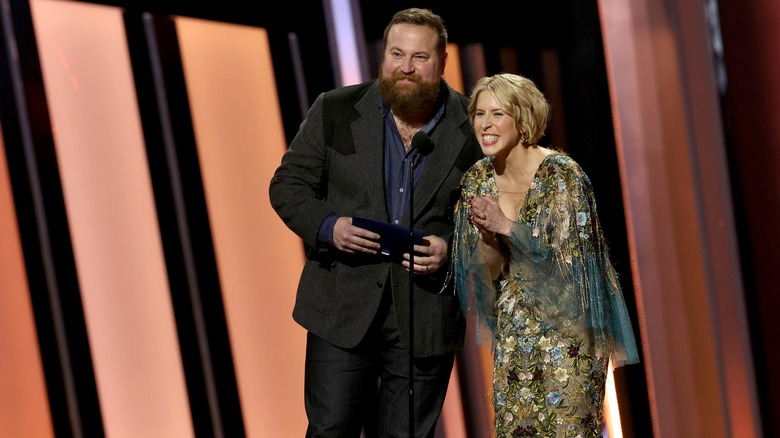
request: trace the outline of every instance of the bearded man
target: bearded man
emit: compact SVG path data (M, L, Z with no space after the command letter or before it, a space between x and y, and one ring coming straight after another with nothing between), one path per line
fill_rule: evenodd
M463 346L465 321L457 299L447 282L449 243L453 229L453 209L462 173L483 156L466 115L469 100L449 87L441 77L447 62L447 33L441 18L426 9L409 9L396 13L384 32L384 56L378 80L334 90L319 95L284 156L270 184L270 201L283 222L304 241L308 253L298 288L293 317L307 332L304 400L309 423L306 437L358 437L363 429L367 436L409 436L409 345L413 353L414 434L420 437L432 437L441 411L456 351ZM408 252L395 259L379 252L379 234L352 224L357 217L409 227L410 223L424 232L421 244L415 246L412 266ZM413 136L421 130L432 140L433 147L421 154L411 148ZM409 332L409 268L413 271L413 337ZM409 171L413 172L413 218L409 211Z

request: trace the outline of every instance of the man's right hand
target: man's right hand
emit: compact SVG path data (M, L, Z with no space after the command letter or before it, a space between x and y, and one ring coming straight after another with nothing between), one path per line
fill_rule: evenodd
M333 243L336 248L344 252L353 254L358 253L376 254L380 248L380 244L376 241L380 240L380 235L362 228L357 227L352 225L352 217L339 217L336 222L333 229Z

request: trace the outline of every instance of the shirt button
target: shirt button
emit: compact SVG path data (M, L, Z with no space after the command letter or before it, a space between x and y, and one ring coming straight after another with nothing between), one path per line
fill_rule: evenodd
M399 220L395 220L394 222L395 224L399 224Z
M404 189L403 188L399 188L399 192L403 193L404 191Z

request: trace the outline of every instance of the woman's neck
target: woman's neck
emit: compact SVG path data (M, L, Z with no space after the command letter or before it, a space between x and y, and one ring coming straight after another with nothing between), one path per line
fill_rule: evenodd
M518 145L509 152L505 158L495 157L493 165L497 176L504 181L505 185L511 187L523 186L527 187L528 183L534 176L539 166L547 155L553 152L548 149L536 146L532 146L526 147L522 145Z

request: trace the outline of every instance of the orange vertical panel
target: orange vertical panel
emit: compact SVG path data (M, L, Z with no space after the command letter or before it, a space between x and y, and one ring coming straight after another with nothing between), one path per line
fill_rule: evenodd
M0 134L0 437L53 437L54 435L36 330L24 262L3 141Z
M461 67L459 47L453 43L448 43L447 46L448 58L448 62L444 72L443 77L445 80L452 88L461 93L466 93L467 97L470 93L470 90L464 90L463 80Z
M655 436L757 437L757 407L751 399L752 365L747 340L737 252L732 224L728 177L717 94L712 67L712 52L702 9L693 2L658 2L650 0L599 0L599 6L624 197L643 352Z
M307 425L303 404L305 331L294 323L291 313L304 257L301 240L287 229L272 209L268 197L269 181L286 148L267 33L259 28L178 17L176 23L199 155L209 216L245 426L248 437L280 437L303 436Z
M442 411L442 422L448 438L452 438L465 437L465 424L461 390L460 389L459 375L456 363L453 369L444 405ZM463 93L463 83L459 51L458 45L449 42L447 46L448 58L448 62L443 75L444 80L454 89L459 92Z
M193 437L192 424L156 213L121 10L117 8L74 2L34 0L31 5L51 117L66 209L68 217L104 427L108 437Z

